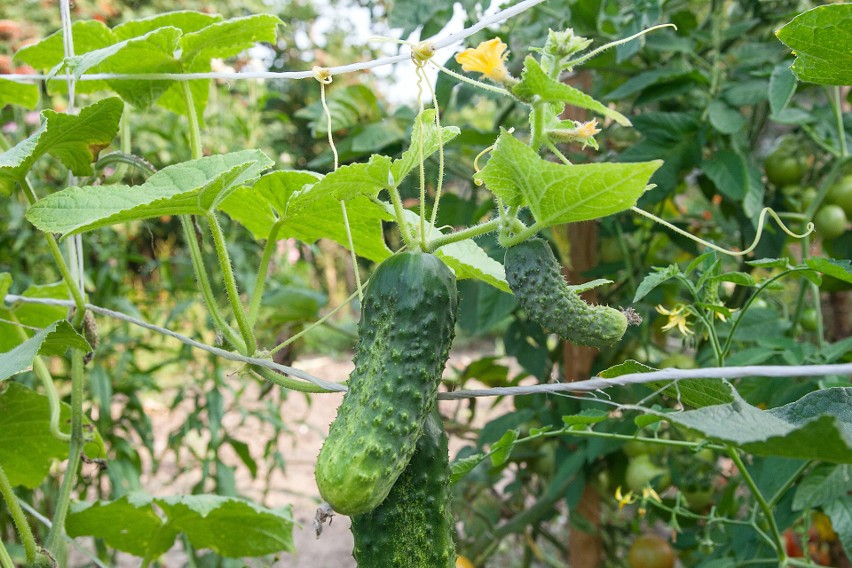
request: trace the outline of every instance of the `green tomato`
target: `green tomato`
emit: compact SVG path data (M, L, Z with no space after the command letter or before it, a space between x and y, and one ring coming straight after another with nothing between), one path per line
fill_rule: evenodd
M810 308L803 311L800 319L800 323L803 329L810 332L814 332L817 330L818 324L817 312L814 308Z
M764 167L768 180L775 185L781 187L781 186L797 184L801 181L807 169L807 165L802 158L787 152L782 149L777 149L764 160Z
M667 541L653 534L645 534L637 538L632 544L629 550L628 555L629 564L631 568L672 568L675 566L676 558L674 550Z
M628 488L635 493L641 493L643 489L650 483L657 491L662 491L668 487L671 483L671 478L667 470L653 463L650 456L646 454L642 454L631 459L627 467L625 474L625 482Z
M683 489L681 492L687 503L689 509L695 512L700 512L705 510L714 502L714 488L710 486L705 488L691 488Z
M817 232L820 237L826 240L837 238L845 232L847 221L846 214L841 206L834 204L829 204L821 207L815 215L813 221Z
M852 174L844 176L831 187L827 196L828 203L835 204L842 208L848 218L852 218Z

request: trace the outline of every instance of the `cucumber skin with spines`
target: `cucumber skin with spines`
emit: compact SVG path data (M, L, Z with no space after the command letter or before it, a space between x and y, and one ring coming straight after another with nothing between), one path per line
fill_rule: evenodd
M453 337L458 300L455 277L450 269L434 255L417 252L403 252L385 260L371 277L364 298L354 359L355 367L349 378L348 389L317 460L316 479L320 493L337 513L352 515L371 511L384 499L414 453L416 442L423 430L423 424L435 404L438 386L444 369Z
M450 477L447 436L436 409L426 419L423 433L417 443L416 451L386 498L376 509L364 514L353 516L351 529L354 537L354 556L359 568L455 568L456 557L453 539L453 520L450 505Z
M546 241L534 237L506 250L504 263L507 282L529 317L546 329L555 333L564 340L580 345L601 348L611 346L622 338L628 325L626 316L620 311L607 306L591 306L569 287L562 274L560 265Z

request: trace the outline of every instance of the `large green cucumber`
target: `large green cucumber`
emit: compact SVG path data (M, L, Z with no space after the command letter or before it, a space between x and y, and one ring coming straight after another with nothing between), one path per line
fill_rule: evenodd
M352 515L371 511L384 499L414 453L416 441L421 436L424 421L434 406L438 387L453 337L458 300L455 279L451 270L434 255L417 252L403 252L384 261L370 279L364 298L355 353L355 368L350 376L346 393L319 456L315 473L320 494L338 513Z
M585 302L567 283L562 274L560 265L547 242L540 239L529 239L506 250L504 262L508 284L530 319L558 335L563 339L579 345L601 348L607 347L622 339L628 324L625 314L619 310L604 306L593 306Z
M453 540L453 522L450 507L449 467L447 438L438 411L434 410L426 420L423 433L417 444L415 453L386 498L377 508L367 513L353 516L351 529L354 537L354 556L359 568L454 568L456 558Z

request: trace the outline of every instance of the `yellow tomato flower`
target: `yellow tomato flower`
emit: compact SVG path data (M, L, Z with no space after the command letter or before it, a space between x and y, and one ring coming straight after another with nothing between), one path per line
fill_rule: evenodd
M622 494L622 489L620 485L615 489L615 497L619 505L619 509L623 509L625 506L635 502L636 499L632 491L628 491L626 494Z
M677 327L681 334L685 336L693 335L694 333L688 326L688 320L689 312L687 307L682 304L678 304L671 310L666 309L661 305L656 306L656 311L661 314L668 316L668 322L661 328L664 332Z
M510 75L504 64L504 62L508 56L506 52L507 45L498 38L494 38L481 43L475 48L469 48L456 55L455 59L462 67L464 71L481 73L486 77L498 83L504 83Z

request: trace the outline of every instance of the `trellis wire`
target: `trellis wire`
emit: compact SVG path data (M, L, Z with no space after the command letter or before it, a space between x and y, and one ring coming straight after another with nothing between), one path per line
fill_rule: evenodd
M785 366L756 366L718 367L699 369L666 369L645 373L634 373L606 379L598 377L575 382L539 384L526 386L463 390L439 393L438 398L444 400L454 400L471 398L501 396L516 396L545 393L595 392L612 387L660 381L675 381L701 378L728 379L748 377L764 377L773 378L842 375L852 375L852 363L838 364ZM271 360L246 356L208 345L168 329L144 321L124 313L86 303L86 308L98 314L127 322L173 338L187 345L212 353L225 359L272 369L335 392L346 392L347 386L319 378L299 369L275 363ZM10 294L5 296L6 303L19 302L63 306L74 306L72 301L44 298L36 298Z
M67 74L16 74L0 75L0 78L21 82L69 79L71 77L78 81L111 80L163 80L186 81L198 79L236 80L245 79L299 79L314 78L314 71L302 71L277 72L263 71L183 73L101 73L83 74L78 77ZM437 40L428 40L436 50L450 46L467 38L485 28L521 13L545 0L524 0L516 5L505 9L483 19L469 27ZM406 53L372 60L327 68L331 75L340 75L398 63L410 60L410 54Z

